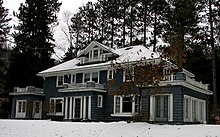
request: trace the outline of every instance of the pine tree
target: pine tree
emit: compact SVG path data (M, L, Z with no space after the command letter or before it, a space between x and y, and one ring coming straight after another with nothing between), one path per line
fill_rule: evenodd
M20 5L19 9L19 13L15 13L15 16L18 18L19 22L18 26L15 27L16 30L13 36L15 40L16 46L13 50L12 59L12 63L8 73L10 80L10 87L19 86L25 86L30 85L40 87L42 87L43 81L42 79L37 77L36 75L38 72L48 68L53 65L54 61L51 56L54 51L53 49L55 45L53 44L54 38L53 40L53 35L51 27L55 27L57 20L57 14L59 10L61 3L58 2L58 0L26 0L25 3Z
M8 34L10 30L9 21L11 20L8 16L8 8L7 10L4 6L3 8L3 0L0 0L0 118L7 118L7 114L8 115L6 112L8 111L7 104L8 100L8 96L7 91L8 93L6 86L6 73L8 69L8 64L9 64L8 60L8 56L10 52L7 48L6 46L7 44L7 40Z

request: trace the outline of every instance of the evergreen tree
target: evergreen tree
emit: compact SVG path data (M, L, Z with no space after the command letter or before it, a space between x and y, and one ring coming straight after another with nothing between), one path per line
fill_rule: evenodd
M58 0L26 0L25 3L20 5L19 9L19 13L15 13L15 15L19 20L19 24L14 28L17 30L13 35L15 40L16 46L13 50L12 59L12 63L8 74L10 81L10 87L21 86L34 85L32 86L42 87L43 81L42 79L37 77L36 75L38 72L48 68L53 65L54 61L51 57L51 55L54 51L53 49L55 45L53 44L54 38L53 40L53 35L51 27L53 27L57 21L57 14L59 10L61 3L58 2Z
M9 21L11 20L8 16L8 8L7 10L4 6L3 8L3 0L0 0L0 118L7 118L7 112L8 110L7 106L8 98L7 89L5 85L6 85L6 74L8 67L9 63L8 61L8 57L10 52L7 48L7 40L8 34L10 30Z

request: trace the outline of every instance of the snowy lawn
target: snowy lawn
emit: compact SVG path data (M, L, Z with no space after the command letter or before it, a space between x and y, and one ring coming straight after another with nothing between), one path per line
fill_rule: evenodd
M94 122L89 123L75 122L58 122L43 120L0 120L0 137L220 137L220 125L160 125L144 123L137 123L115 122L110 123Z

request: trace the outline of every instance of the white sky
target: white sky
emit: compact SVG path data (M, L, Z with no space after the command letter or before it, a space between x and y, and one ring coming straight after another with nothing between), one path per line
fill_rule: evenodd
M81 5L85 4L89 1L95 2L98 0L59 0L62 2L61 11L61 12L66 10L70 10L73 11L77 10L79 6L83 6ZM10 14L11 12L12 14L13 10L17 11L20 5L20 3L22 3L26 1L24 0L4 0L4 6L10 10Z
M93 2L97 2L97 0L59 0L63 3L62 4L60 9L59 18L61 18L61 14L65 11L72 11L73 13L77 11L80 6L84 5L89 1ZM19 7L20 7L20 3L24 3L26 1L24 0L4 0L3 6L8 9L9 9L9 17L13 18L12 19L12 21L10 23L11 25L16 24L17 20L13 15L13 11L17 12ZM55 49L56 55L60 57L63 56L64 52L63 50ZM60 41L60 37L59 34L57 39L57 34L55 34L55 38L56 40L62 42ZM65 49L66 51L67 47L65 45L65 43L61 43ZM56 56L55 57L56 59Z

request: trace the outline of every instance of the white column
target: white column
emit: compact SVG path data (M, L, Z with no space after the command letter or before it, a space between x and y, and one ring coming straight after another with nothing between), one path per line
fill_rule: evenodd
M73 105L72 101L73 97L70 97L70 101L69 110L69 119L72 119L72 103Z
M91 119L91 96L89 96L88 105L88 119Z
M83 101L84 99L83 108L83 119L86 119L86 96L84 96L84 97Z
M169 108L170 106L169 111L169 120L167 120L172 122L173 120L173 94L172 94L168 97L170 98L169 101Z
M206 102L205 100L202 104L203 106L203 119L202 119L204 124L208 123L207 122L206 119L207 110L206 109Z
M67 112L68 114L68 97L66 97L65 100L65 112L64 116L65 114L64 119L68 119L67 115L68 117Z
M155 105L154 104L154 100L155 96L150 96L150 116L149 121L154 121L154 117L155 113L154 115L154 109Z

